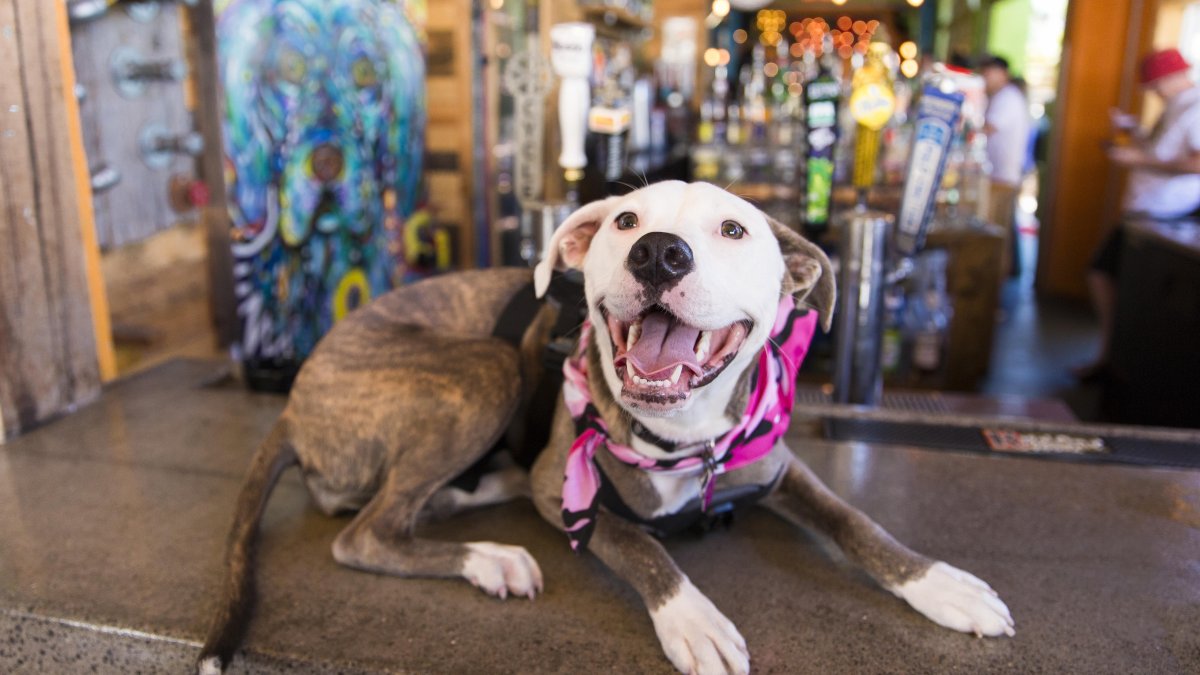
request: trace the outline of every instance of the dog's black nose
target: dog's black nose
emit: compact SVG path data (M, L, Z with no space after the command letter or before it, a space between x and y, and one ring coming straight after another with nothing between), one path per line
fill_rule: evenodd
M693 252L686 242L676 235L662 232L651 232L641 237L633 246L628 255L626 262L627 269L642 283L652 287L660 286L677 280L691 271L694 267Z
M338 147L327 143L322 143L313 150L310 158L311 168L315 176L322 182L332 182L341 175L344 165L344 155Z

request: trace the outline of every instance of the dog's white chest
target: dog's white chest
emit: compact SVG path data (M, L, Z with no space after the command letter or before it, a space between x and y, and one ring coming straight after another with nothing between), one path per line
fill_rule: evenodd
M657 517L678 512L689 502L699 497L700 493L700 476L689 473L680 475L665 475L652 473L649 479L662 500L661 506L653 515Z
M689 502L698 498L700 494L702 468L698 467L690 470L664 472L652 471L647 472L648 479L661 500L659 508L653 513L652 518L679 512ZM651 445L635 437L633 441L633 448L641 453L649 456Z

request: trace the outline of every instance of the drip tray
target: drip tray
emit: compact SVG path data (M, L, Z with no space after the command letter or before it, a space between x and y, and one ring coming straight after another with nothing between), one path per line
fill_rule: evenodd
M825 437L832 440L908 446L969 452L1036 457L1059 460L1090 462L1110 462L1140 465L1200 468L1200 444L1181 441L1119 437L1093 436L1074 432L1030 431L1005 427L1002 419L992 428L861 419L824 418Z

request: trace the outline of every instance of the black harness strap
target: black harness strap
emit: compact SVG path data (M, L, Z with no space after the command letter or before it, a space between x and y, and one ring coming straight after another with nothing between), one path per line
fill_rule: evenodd
M524 416L525 430L520 447L510 449L515 461L529 469L548 442L554 413L561 395L563 379L563 362L573 353L583 323L587 315L587 307L581 275L573 273L553 275L546 297L559 307L558 317L542 354L542 374L535 386Z
M694 535L702 535L720 527L730 527L736 513L747 509L769 495L783 476L783 470L771 481L757 485L744 485L716 490L707 509L702 508L701 499L694 499L678 511L647 519L635 513L625 502L601 467L597 464L601 477L599 491L600 503L612 513L628 521L641 525L660 538L688 532Z
M561 308L542 356L543 375L536 384L529 405L517 413L523 417L513 423L523 433L515 434L511 431L473 465L453 480L451 485L472 493L476 489L479 481L490 469L493 456L506 447L518 464L529 469L548 441L551 423L557 400L561 393L563 361L571 352L586 314L586 307L581 276L555 273L546 297ZM544 304L537 298L532 280L513 295L497 319L492 335L509 343L519 350L525 334ZM507 447L515 442L518 447Z
M527 468L531 466L548 441L553 415L561 394L563 362L573 351L587 313L582 276L573 272L553 274L545 299L559 306L559 313L541 357L542 375L534 385L532 396L523 413L523 432L519 438L509 438L518 446L508 448L517 463ZM530 282L514 295L497 320L493 335L506 341L519 349L524 335L543 305L543 301L536 298L534 284Z
M533 283L531 282L521 288L512 298L501 313L495 325L492 335L505 341L519 348L525 332L532 323L541 307L541 302L536 297Z

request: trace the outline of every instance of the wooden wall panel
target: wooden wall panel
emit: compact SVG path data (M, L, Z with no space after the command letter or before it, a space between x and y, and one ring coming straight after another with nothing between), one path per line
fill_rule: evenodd
M472 171L474 166L472 149L473 61L479 54L471 39L472 0L442 0L428 4L427 31L429 42L427 69L427 89L428 120L427 133L428 166L426 173L432 210L438 223L453 230L456 244L455 261L459 267L473 267L475 256L472 199Z
M90 214L89 193L79 193L79 172L87 173L79 140L78 117L67 86L73 84L64 3L38 0L10 0L0 4L0 414L5 432L10 436L99 395L100 379L81 227L93 227L92 221L82 222Z
M468 146L470 142L469 129L464 129L457 118L449 120L430 120L427 127L426 138L427 147L430 152L443 152L459 153L464 146Z

